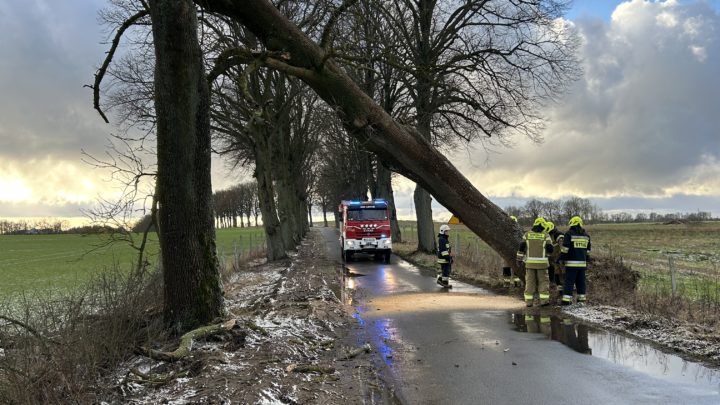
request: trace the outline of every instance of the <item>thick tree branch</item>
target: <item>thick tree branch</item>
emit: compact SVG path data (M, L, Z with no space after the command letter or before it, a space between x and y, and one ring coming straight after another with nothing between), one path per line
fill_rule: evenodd
M100 85L111 62L117 49L120 40L125 31L139 20L149 14L146 9L135 14L126 20L118 29L112 41L111 47L107 54L103 63L96 73L94 83L92 86L87 86L93 89L93 103L94 107L98 112L106 123L110 123L100 106Z

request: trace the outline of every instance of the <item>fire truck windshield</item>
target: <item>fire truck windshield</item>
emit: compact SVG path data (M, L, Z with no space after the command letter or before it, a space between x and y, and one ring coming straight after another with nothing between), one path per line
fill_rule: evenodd
M355 209L347 211L347 220L387 220L387 212L384 208L382 209Z

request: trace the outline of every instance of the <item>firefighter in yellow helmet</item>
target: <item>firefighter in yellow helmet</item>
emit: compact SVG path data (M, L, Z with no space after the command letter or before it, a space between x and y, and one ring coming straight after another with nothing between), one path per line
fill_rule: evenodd
M573 216L567 225L571 228L564 235L559 261L564 264L565 268L564 286L563 290L562 305L571 305L573 298L573 286L577 291L577 302L581 304L586 301L586 274L587 262L590 257L591 246L590 237L583 227L583 220L578 216Z
M549 305L549 283L547 274L549 263L548 256L552 253L553 249L551 237L544 231L545 219L539 216L534 222L531 230L525 233L518 249L517 254L517 261L525 263L526 274L525 278L526 284L524 296L527 306L529 307L533 306L535 293L538 295L540 305L543 306Z

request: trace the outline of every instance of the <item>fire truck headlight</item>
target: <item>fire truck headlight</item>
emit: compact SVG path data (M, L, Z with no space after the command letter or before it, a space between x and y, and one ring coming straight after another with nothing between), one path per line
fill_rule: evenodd
M385 234L381 234L381 238L386 238L387 236Z
M352 246L354 245L354 241L352 240L346 240L346 245L348 246Z

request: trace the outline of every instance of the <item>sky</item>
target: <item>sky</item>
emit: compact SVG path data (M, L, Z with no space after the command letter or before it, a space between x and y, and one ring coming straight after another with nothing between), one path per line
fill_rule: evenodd
M548 120L540 145L518 136L513 139L514 147L489 151L477 146L448 151L447 156L487 196L499 206L522 205L528 198L559 199L575 196L588 198L607 211L692 212L702 210L720 217L720 110L720 0L647 1L576 0L567 17L582 37L580 57L584 74L567 92L543 111ZM107 48L108 33L97 22L97 11L107 4L102 0L0 0L0 149L0 217L82 217L81 210L93 207L99 196L110 198L119 191L106 172L83 163L81 150L99 156L104 152L108 137L116 128L104 123L92 107L92 94L84 85L90 84ZM412 183L400 177L394 181L400 217L412 218ZM228 172L225 164L215 158L212 178L217 190L239 182L242 174ZM443 207L435 204L434 217L442 219L449 214Z

